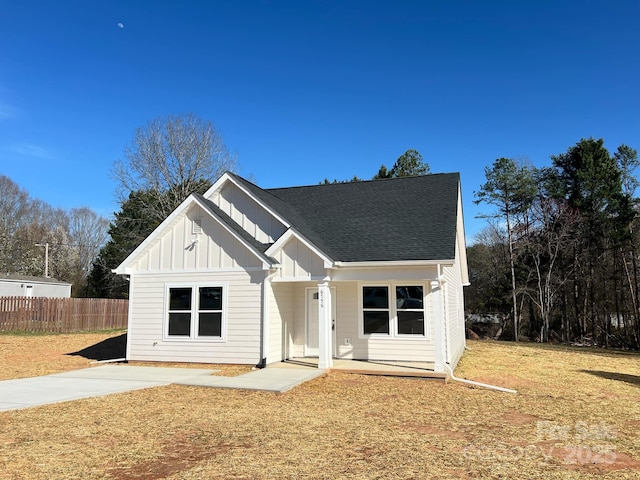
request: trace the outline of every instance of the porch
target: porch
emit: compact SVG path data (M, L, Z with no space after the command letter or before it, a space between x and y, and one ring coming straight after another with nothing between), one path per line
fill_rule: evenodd
M434 362L413 362L374 360L356 360L338 359L334 358L332 367L329 370L339 371L349 373L365 375L372 375L406 377L415 377L439 380L447 382L450 376L447 373L434 371ZM318 369L318 357L295 357L290 359L268 365L268 368L308 368Z

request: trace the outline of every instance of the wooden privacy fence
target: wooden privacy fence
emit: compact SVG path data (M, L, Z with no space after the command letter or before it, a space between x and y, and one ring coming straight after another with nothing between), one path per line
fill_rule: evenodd
M128 300L85 298L39 298L17 297L0 297L0 331L20 331L54 333L59 333L126 328L128 315Z

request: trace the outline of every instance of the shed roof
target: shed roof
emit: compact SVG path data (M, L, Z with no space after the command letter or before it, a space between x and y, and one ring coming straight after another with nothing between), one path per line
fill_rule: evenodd
M0 281L22 282L31 283L51 284L60 285L71 285L71 283L66 282L58 280L53 278L47 277L30 276L13 274L2 274L0 277Z

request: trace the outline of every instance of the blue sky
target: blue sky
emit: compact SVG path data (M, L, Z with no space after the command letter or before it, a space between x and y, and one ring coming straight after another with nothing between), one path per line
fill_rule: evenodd
M468 243L485 222L474 218L488 208L472 204L473 193L484 182L484 168L499 157L528 158L535 166L549 165L549 155L561 153L584 137L603 138L611 153L622 143L640 149L640 3L635 0L581 1L375 1L251 0L223 1L36 1L5 2L0 11L0 171L34 196L62 209L87 206L106 216L119 209L110 170L132 137L135 128L156 117L191 112L215 124L238 159L240 172L264 188L316 184L324 179L372 178L382 163L389 167L409 147L420 151L433 172L461 172Z

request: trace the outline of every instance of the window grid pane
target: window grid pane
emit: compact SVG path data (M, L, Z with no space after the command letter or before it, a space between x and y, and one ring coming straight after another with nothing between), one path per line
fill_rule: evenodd
M389 303L388 298L389 296L388 287L363 287L363 307L367 309L371 308L380 309L389 309Z
M222 311L222 287L199 287L199 311Z
M364 326L364 333L367 334L379 333L380 334L390 334L389 325L389 313L386 311L365 311L363 320Z
M423 286L396 286L396 304L398 309L414 309L423 310Z
M191 288L171 288L169 293L170 297L169 310L172 311L182 311L191 310Z
M185 313L169 313L169 317L168 334L171 336L190 336L191 312Z
M405 334L424 335L424 314L420 311L398 311L398 334Z
M208 336L221 337L222 331L222 313L202 313L202 311L199 315L198 336Z

